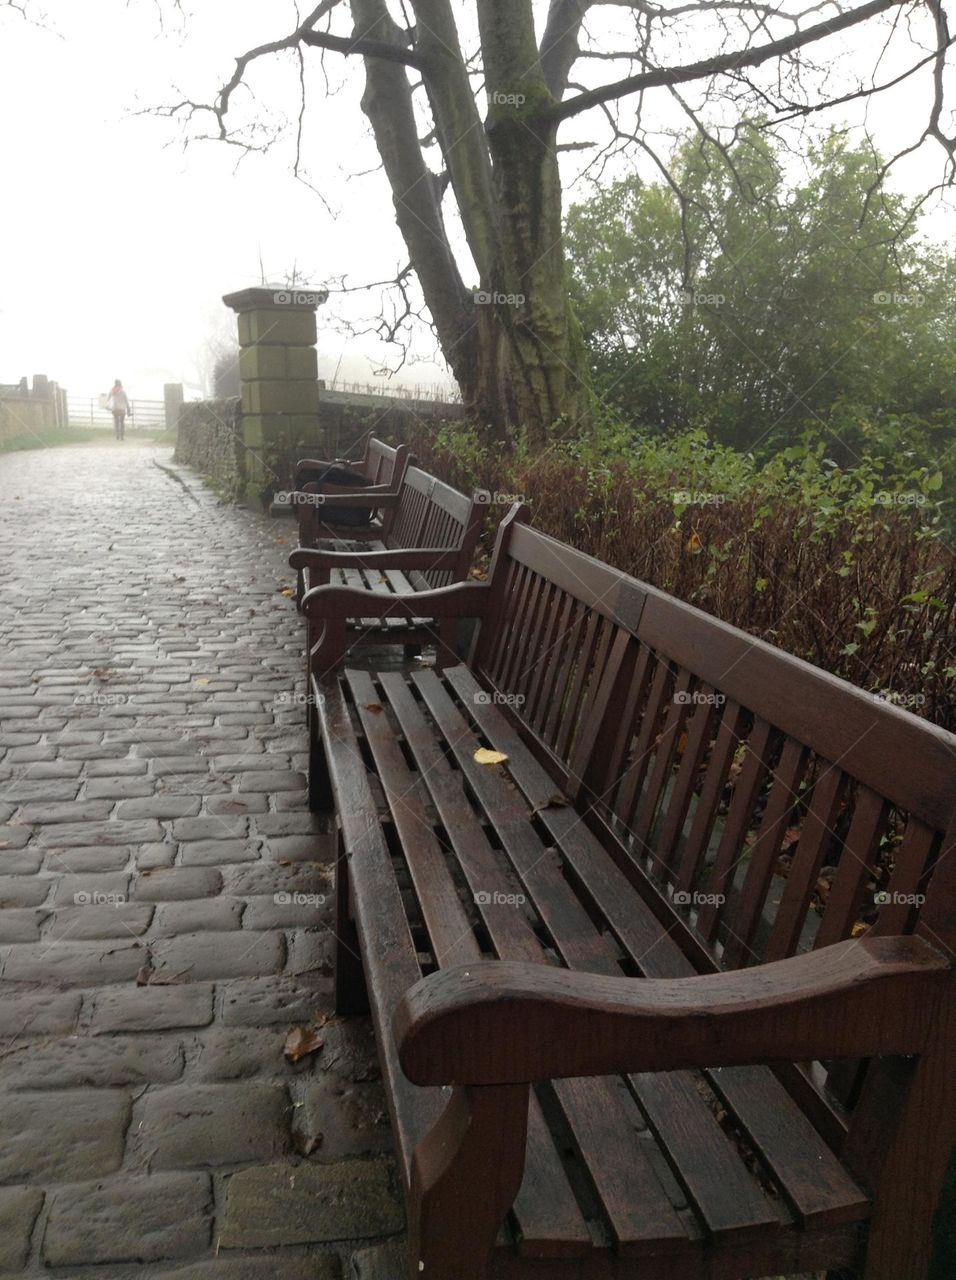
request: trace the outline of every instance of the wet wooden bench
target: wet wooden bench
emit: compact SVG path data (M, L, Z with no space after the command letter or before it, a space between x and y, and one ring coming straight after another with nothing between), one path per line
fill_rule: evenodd
M502 525L488 583L454 585L397 606L446 620L480 619L469 663L407 675L343 669L321 678L346 647L347 620L362 609L353 589L322 586L306 600L324 619L314 647L310 803L337 813L337 1008L344 1014L371 1007L408 1205L410 1278L564 1280L733 1280L848 1267L871 1280L915 1280L928 1274L932 1217L956 1134L956 1011L951 963L956 945L956 737L527 528L518 509Z
M335 524L335 505L326 507L324 500L325 496L346 496L356 493L356 488L321 482L330 467L339 466L363 478L366 483L362 490L366 495L398 493L408 465L414 461L406 445L391 446L370 432L357 443L356 452L362 455L355 460L339 459L331 461L316 459L302 459L297 463L294 486L294 512L298 525L300 547L311 547L326 539L343 547L359 542L381 539L382 533L382 508L369 508L373 517L367 525L360 526ZM338 503L337 510L356 504Z
M487 508L476 495L468 497L415 466L406 467L397 494L368 493L362 489L325 499L322 512L344 505L380 506L382 510L381 539L350 551L302 547L291 554L289 564L297 571L301 596L309 589L330 583L358 588L387 602L415 595L463 580L471 568ZM431 618L381 608L361 613L351 620L350 645L357 643L358 635L388 643L401 643L410 650L438 640Z

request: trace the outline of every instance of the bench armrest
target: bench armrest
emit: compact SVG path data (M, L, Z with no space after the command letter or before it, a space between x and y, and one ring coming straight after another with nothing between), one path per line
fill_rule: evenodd
M490 583L457 583L450 586L408 595L380 594L361 587L319 586L306 593L302 601L302 611L310 618L325 622L359 617L366 618L482 618L488 609Z
M330 570L337 568L394 569L451 570L457 567L460 556L458 549L438 548L414 548L364 552L360 551L331 551L320 549L300 548L290 554L289 565L293 569Z
M945 959L918 937L885 937L842 942L810 953L740 971L674 979L639 979L583 973L527 963L485 961L432 974L413 986L396 1009L393 1025L404 1073L416 1084L511 1084L559 1078L846 1057L920 1053L933 1027L932 1011L941 985L956 977Z

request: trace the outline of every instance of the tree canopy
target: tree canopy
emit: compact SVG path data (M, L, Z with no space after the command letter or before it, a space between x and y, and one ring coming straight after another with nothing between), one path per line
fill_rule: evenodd
M395 280L404 300L397 322L384 325L391 338L420 305L408 284L416 277L426 317L477 421L499 434L519 428L538 441L587 420L593 407L588 361L568 298L562 219L561 149L583 150L597 166L625 150L667 169L654 143L651 102L666 98L728 164L727 134L816 119L820 112L905 88L920 93L921 107L901 156L932 142L943 148L942 184L956 173L956 135L946 102L946 60L953 42L942 0L886 0L765 3L760 0L696 0L672 5L642 0L490 0L322 0L288 30L237 56L233 73L210 100L173 102L168 111L229 144L247 145L258 124L256 112L236 110L239 93L263 58L294 55L304 92L296 142L302 144L308 61L334 55L361 57L366 75L362 107L373 133L409 261ZM873 51L847 75L830 74L848 36L865 30ZM892 161L872 173L872 188L856 192L871 206ZM627 18L623 29L607 22L608 14Z
M810 150L801 174L787 173L789 157L765 132L750 129L729 149L728 164L707 139L686 138L669 161L673 182L645 183L633 173L570 211L567 237L577 309L590 344L598 390L629 422L652 431L700 426L724 443L765 452L794 442L805 431L824 435L834 458L850 464L864 452L912 448L932 453L935 441L956 440L956 327L952 305L956 259L923 240L903 199L883 189L861 216L882 161L866 146L852 146L842 134L832 134Z

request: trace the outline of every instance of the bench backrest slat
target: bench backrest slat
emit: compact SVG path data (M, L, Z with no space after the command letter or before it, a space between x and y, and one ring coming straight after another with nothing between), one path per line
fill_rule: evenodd
M719 966L730 968L776 959L847 938L864 926L896 934L917 930L924 901L944 928L956 930L955 913L932 902L944 832L956 812L956 736L559 543L515 518L504 524L492 570L494 607L477 638L471 661L480 677L534 733L533 745L588 818L651 883Z
M362 470L371 485L399 483L407 466L413 461L409 454L408 447L404 445L392 446L372 435L368 441Z
M486 509L476 498L469 498L415 466L409 466L404 473L399 502L389 511L383 530L383 541L388 549L433 548L458 551L458 563L454 569L409 571L407 575L415 589L422 590L445 586L464 577L471 565Z

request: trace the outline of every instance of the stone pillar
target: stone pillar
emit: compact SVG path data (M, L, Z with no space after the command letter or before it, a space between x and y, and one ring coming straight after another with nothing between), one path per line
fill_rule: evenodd
M258 499L267 507L274 493L291 487L296 459L313 454L320 444L315 312L328 298L325 290L286 290L258 287L226 295L222 301L238 315L242 414L239 462L245 498Z
M179 411L184 402L183 383L166 383L164 387L164 403L165 425L167 430L171 430L177 427L179 419Z
M40 402L38 408L38 415L45 430L55 430L57 426L57 409L55 395L56 384L45 374L33 374L31 398Z

